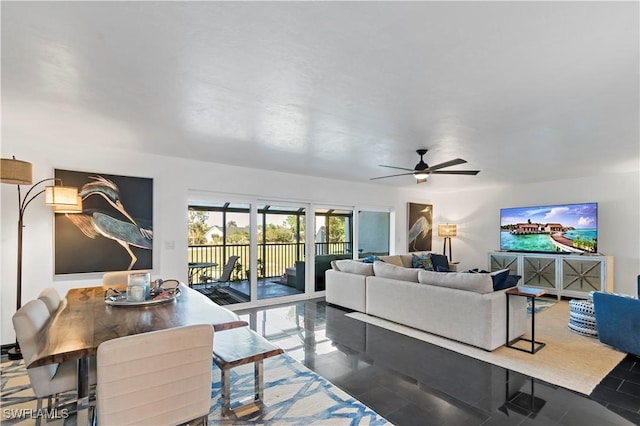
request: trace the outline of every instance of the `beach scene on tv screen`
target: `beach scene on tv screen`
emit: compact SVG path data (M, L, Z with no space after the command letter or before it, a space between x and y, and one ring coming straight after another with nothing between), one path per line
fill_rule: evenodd
M501 209L500 226L500 250L563 253L597 253L597 203L586 203L584 204L571 204L531 207L525 207Z

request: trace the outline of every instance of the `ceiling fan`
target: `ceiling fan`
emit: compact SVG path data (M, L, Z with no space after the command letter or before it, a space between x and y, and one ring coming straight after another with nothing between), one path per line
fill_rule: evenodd
M418 184L425 182L430 174L441 174L464 175L477 175L480 170L439 170L447 167L465 163L468 161L458 158L435 165L431 166L424 162L423 157L427 152L427 149L419 149L415 151L420 155L420 161L413 169L384 165L378 165L382 167L404 170L409 173L404 173L379 177L371 178L370 180L382 179L386 178L409 175L413 175L415 177Z

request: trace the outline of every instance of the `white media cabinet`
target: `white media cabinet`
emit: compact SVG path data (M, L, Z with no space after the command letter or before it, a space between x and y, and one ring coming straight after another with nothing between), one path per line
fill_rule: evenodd
M522 277L518 284L520 286L527 286L547 289L550 294L555 294L558 298L562 297L587 298L589 291L613 291L613 256L547 254L508 252L489 252L489 269L493 271L508 268L511 274L516 274Z

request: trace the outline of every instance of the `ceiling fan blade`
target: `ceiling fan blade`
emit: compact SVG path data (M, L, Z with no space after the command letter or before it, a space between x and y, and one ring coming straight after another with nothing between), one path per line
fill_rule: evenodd
M467 161L460 158L457 158L452 160L435 165L428 168L424 171L432 171L440 169L446 167L462 164L467 163Z
M401 170L409 171L413 172L413 169L399 167L384 165L379 165L379 167L383 167L396 169Z
M392 175L385 176L379 177L370 178L370 180L374 180L387 178L400 176L413 175L413 172L409 173L407 173Z
M431 171L430 174L444 174L463 175L476 175L481 171L477 170L453 170L449 171Z

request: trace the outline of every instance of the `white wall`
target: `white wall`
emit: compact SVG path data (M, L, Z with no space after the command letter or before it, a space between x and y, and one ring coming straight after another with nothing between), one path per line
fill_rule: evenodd
M24 135L8 135L3 131L2 157L14 156L34 164L34 181L53 175L54 168L154 178L154 275L186 281L187 245L187 199L190 191L205 191L333 205L391 209L391 252L406 252L406 205L407 201L434 204L434 224L450 222L458 224L458 236L453 239L453 258L461 262L460 268L487 267L487 253L499 247L499 208L542 204L595 201L599 203L599 251L615 257L615 290L635 295L635 276L640 273L639 172L554 182L444 194L435 193L428 186L418 185L411 190L361 184L235 167L205 162L184 160L92 146L83 149L64 147L53 137L51 142L44 136L34 139ZM23 302L35 298L43 288L53 286L63 295L71 288L101 284L101 274L53 277L53 213L40 198L29 206L25 219L23 281ZM1 206L1 269L0 274L1 344L11 343L14 339L11 317L15 311L16 241L17 206L16 186L4 184L0 186ZM434 235L433 249L440 252L443 240Z
M569 203L598 202L598 252L614 257L614 291L632 295L637 295L636 280L640 272L640 173L632 172L575 179L446 194L434 194L434 224L449 222L457 224L458 235L452 239L454 260L460 260L460 269L479 267L488 268L488 252L499 249L499 208ZM434 249L442 250L442 239L434 236Z
M143 154L126 150L107 149L92 145L83 150L64 148L59 144L41 139L32 141L27 137L7 137L5 133L2 149L2 158L13 155L34 165L34 182L53 175L54 168L154 178L154 244L153 275L186 281L187 245L187 202L189 193L207 191L267 199L301 201L343 207L360 205L364 207L383 209L395 208L396 204L404 208L404 202L397 200L398 194L393 188L349 183L332 180L235 167L205 162L184 160ZM23 303L36 297L42 289L53 285L62 296L71 288L97 285L101 284L101 274L86 274L53 276L53 214L41 196L28 207L25 217L23 275ZM16 185L1 184L0 188L1 202L1 290L0 295L2 344L11 343L14 339L11 317L15 311L16 295L17 202Z

